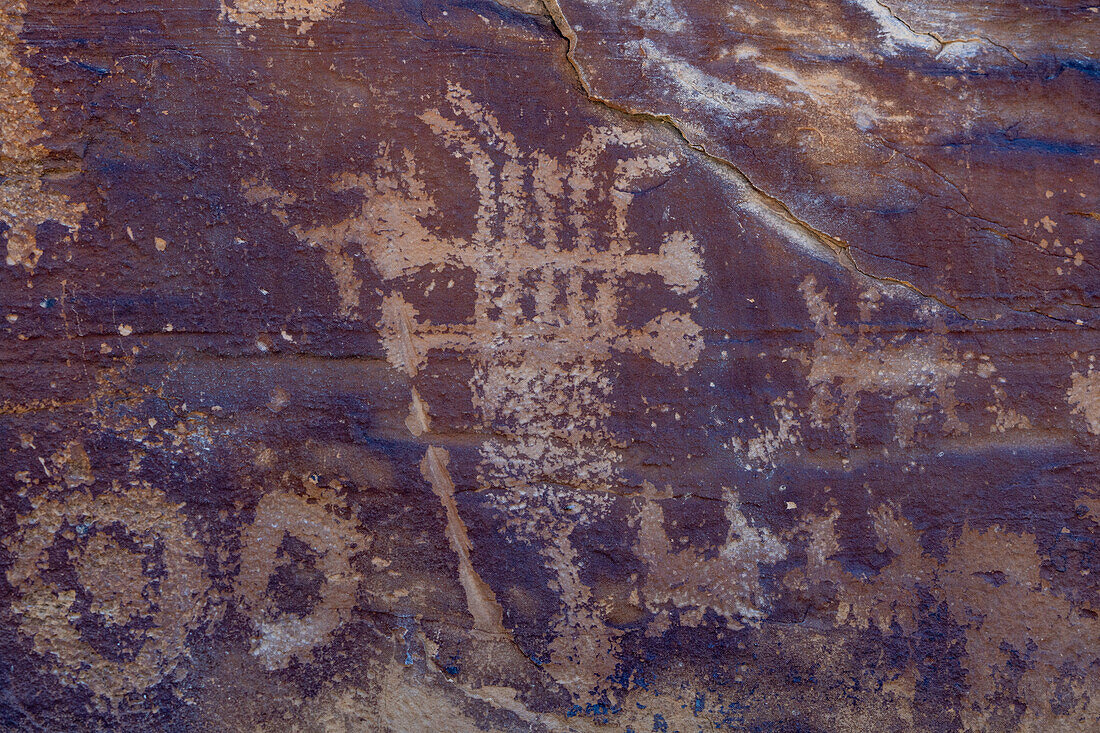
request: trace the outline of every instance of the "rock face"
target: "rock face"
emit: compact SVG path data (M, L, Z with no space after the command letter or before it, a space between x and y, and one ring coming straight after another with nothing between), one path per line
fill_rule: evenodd
M0 308L1 723L10 730L397 731L1098 731L1100 723L1100 12L1089 4L969 3L953 0L717 3L694 0L220 0L170 2L0 0Z

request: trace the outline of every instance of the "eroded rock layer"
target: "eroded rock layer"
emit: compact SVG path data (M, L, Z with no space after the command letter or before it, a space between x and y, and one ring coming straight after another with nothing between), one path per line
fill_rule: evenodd
M1099 9L1087 4L835 1L559 0L181 0L177 2L0 0L0 334L0 593L0 725L12 730L395 731L1100 731L1100 143Z

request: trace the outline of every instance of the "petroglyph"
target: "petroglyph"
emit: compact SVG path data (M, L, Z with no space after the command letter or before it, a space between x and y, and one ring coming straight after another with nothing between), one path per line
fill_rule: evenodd
M863 578L849 573L835 556L841 551L834 528L840 512L808 517L796 533L806 539L807 565L786 575L785 584L798 590L829 589L836 605L836 622L863 629L873 626L888 634L895 623L906 635L917 632L922 594L930 593L936 604L942 604L965 633L967 693L961 715L965 730L1015 729L1044 730L1060 725L1089 727L1100 712L1100 688L1092 671L1100 660L1095 649L1078 641L1100 634L1100 623L1088 603L1081 605L1060 594L1041 574L1042 561L1033 534L1011 532L994 525L982 531L965 524L956 539L950 542L943 562L923 550L919 531L893 509L882 505L872 514L881 549L888 550L892 559L878 572Z
M848 444L857 445L857 413L864 397L888 398L892 404L893 438L902 449L910 446L919 434L963 435L971 428L959 414L960 404L954 389L961 379L988 380L997 372L989 357L968 352L959 353L935 324L920 334L884 335L869 326L883 296L876 288L862 293L859 302L860 321L851 327L838 323L836 308L813 276L806 276L799 288L817 335L810 349L786 348L782 354L804 365L811 398L803 406L792 391L773 401L771 421L750 416L748 436L732 436L723 447L733 452L744 467L758 472L774 469L785 453L797 454L811 430L839 428ZM1032 428L1030 418L1006 404L1006 390L994 379L987 385L993 399L983 411L991 416L989 427L991 434Z
M825 428L835 424L842 429L849 443L856 443L856 414L863 395L876 395L892 399L896 442L903 448L911 443L919 428L937 416L941 416L940 432L946 435L965 433L969 426L959 416L954 387L963 375L987 380L997 370L987 357L956 352L936 327L919 336L903 335L889 338L873 333L862 323L854 329L838 325L835 307L827 300L827 290L818 290L815 278L809 275L799 287L818 335L810 352L787 350L787 354L800 360L808 368L807 383L814 393L808 408L810 427ZM862 321L867 322L868 310L879 296L866 293L861 304ZM1015 427L1026 427L1026 416L1013 415L1011 421Z
M83 485L91 482L89 473L75 482L79 487L56 499L45 493L31 498L32 510L18 519L18 530L3 542L14 559L6 579L18 593L13 605L21 633L31 640L32 648L64 685L88 687L100 706L113 707L130 694L143 692L172 673L188 656L188 636L211 618L210 584L203 567L203 546L190 535L180 506L169 502L162 492L145 484L117 485L98 491ZM65 474L66 483L73 484L71 471Z
M90 459L81 440L72 440L67 443L64 448L53 455L50 461L54 468L57 475L63 480L66 487L70 489L76 488L82 485L92 485L95 480Z
M1089 433L1094 434L1100 434L1100 372L1094 371L1091 357L1087 372L1083 374L1075 371L1071 376L1071 385L1067 391L1067 399L1073 407L1072 412L1083 416Z
M331 225L291 228L299 239L321 249L340 294L340 317L359 315L359 279L354 274L349 247L360 247L390 288L383 296L379 326L388 360L410 380L409 431L430 442L431 408L416 389L416 377L434 351L463 353L475 364L470 386L474 408L484 426L500 437L483 442L480 486L507 491L499 500L503 512L513 512L518 501L541 520L537 523L508 518L505 525L547 538L552 546L544 551L563 598L563 612L556 623L561 637L614 639L615 633L594 618L589 596L576 576L569 528L558 526L534 504L548 501L547 482L583 491L606 490L615 482L617 456L605 424L615 377L605 366L614 353L640 353L676 372L691 368L703 348L701 331L687 311L665 311L637 329L619 323L619 292L633 276L655 275L687 306L703 277L701 255L690 231L666 231L657 243L641 242L628 225L628 211L637 194L672 173L679 158L653 148L641 132L609 127L593 127L571 151L557 158L540 151L522 152L515 138L463 88L453 85L447 93L448 110L428 109L419 119L467 168L476 187L478 204L470 237L451 237L428 225L436 207L413 153L382 145L372 174L344 174L332 185L335 193L361 193L363 200L355 216ZM461 579L477 630L501 633L499 604L472 566L470 541L454 503L447 451L431 446L420 467L448 513L448 541L460 559ZM403 290L405 278L446 266L473 273L471 320L437 325L422 317ZM560 674L578 692L593 686L592 670L602 670L614 656L614 642L608 641L597 652L570 655L586 662ZM261 183L249 182L244 193L287 224L286 206L294 200ZM561 489L561 506L576 503Z
M668 154L638 154L615 163L610 181L600 181L593 164L611 148L638 149L645 145L641 135L612 128L593 128L576 148L557 161L539 152L524 157L512 135L501 130L495 118L457 87L448 94L454 118L433 110L420 117L448 147L465 158L481 195L476 228L470 243L452 243L443 261L474 269L477 297L472 325L431 332L419 327L411 307L391 294L392 308L384 304L383 327L397 364L418 365L432 348L445 347L470 352L476 367L471 383L474 406L486 426L505 437L484 442L479 480L482 487L505 490L496 497L506 524L527 542L534 542L554 574L551 584L563 605L551 622L554 635L546 670L575 695L587 695L615 671L619 633L604 622L591 591L580 579L572 532L601 513L603 499L584 496L584 491L605 489L614 482L617 458L606 426L613 379L604 366L614 350L640 352L673 369L691 368L701 349L700 330L686 313L663 313L638 331L617 324L618 292L630 274L658 274L674 294L687 295L696 289L702 274L697 245L689 232L667 232L655 254L633 252L635 236L627 227L627 212L638 186L670 172L676 161ZM506 154L499 176L493 176L490 149ZM534 194L523 195L528 181ZM594 213L605 211L603 223Z
M1004 388L995 384L991 388L995 399L994 403L987 406L985 410L994 416L994 421L990 428L990 433L1004 433L1015 430L1031 430L1033 426L1029 417L1006 405L1006 392Z
M353 558L368 549L371 539L360 530L354 515L332 489L320 487L310 477L303 477L304 494L285 490L265 494L256 506L254 522L243 532L240 571L237 581L237 599L254 624L252 652L267 670L285 669L295 657L303 662L311 660L314 649L327 642L338 628L347 621L356 602L356 594L361 577L353 565ZM282 600L294 602L294 607L283 606ZM285 593L279 593L279 585L288 586Z
M658 615L650 624L650 633L662 633L669 625L669 609L679 609L679 623L688 626L699 626L708 609L723 618L730 629L740 629L746 624L758 624L765 616L766 602L759 578L759 565L777 563L787 556L786 546L767 529L759 529L752 525L740 510L738 494L725 488L725 517L729 524L725 541L714 556L692 547L676 551L666 533L664 511L652 496L645 501L640 513L636 553L646 561L648 568L642 592L647 608Z
M812 3L567 0L436 3L266 0L160 3L7 0L0 13L0 248L10 260L0 281L0 538L8 628L0 636L0 728L17 730L384 731L1100 731L1100 450L1100 354L1098 97L1096 9L1064 3L999 3L991 10L950 0Z
M71 171L62 170L39 141L47 135L39 109L33 97L34 79L31 71L22 65L19 58L23 46L19 38L27 3L20 0L0 4L0 95L0 223L6 225L7 264L33 270L43 253L37 242L37 228L42 223L54 221L73 231L78 230L86 205L72 203L67 196L52 190L50 181Z
M481 445L480 486L505 491L497 499L506 525L532 541L540 537L549 544L541 551L554 572L564 609L553 625L563 643L595 645L590 650L560 649L546 669L580 695L613 670L617 633L600 622L588 590L578 579L570 536L577 523L597 517L598 505L577 494L613 488L618 458L606 423L615 378L606 365L615 353L637 353L678 372L692 367L703 349L701 330L687 311L665 311L638 329L620 324L620 292L634 276L655 276L688 307L704 273L698 245L690 231L664 232L657 243L641 242L627 222L634 196L671 174L680 161L675 155L655 149L642 133L610 126L595 126L564 156L521 150L516 138L462 87L451 86L446 96L448 110L430 109L419 115L426 128L469 169L479 201L469 237L446 235L426 223L437 208L413 153L383 145L372 174L344 174L334 183L334 192L360 192L363 200L356 215L336 224L291 229L301 240L322 249L341 296L341 317L357 315L359 283L350 266L348 247L359 246L391 289L383 295L379 328L389 362L412 382L408 429L430 443L430 410L414 383L432 352L464 353L475 365L470 387L474 407L482 425L499 436ZM449 542L460 559L460 574L476 629L502 632L500 607L470 561L470 544L453 499L445 449L431 446L421 468L447 511ZM438 324L422 318L401 281L445 266L473 273L473 317L467 322ZM284 195L254 184L248 193L285 222ZM547 507L575 506L579 500L592 511L560 521ZM527 512L527 521L511 515Z
M753 426L757 433L756 437L745 439L735 436L724 447L731 450L738 456L745 467L758 471L774 468L782 452L789 446L796 449L801 439L800 423L795 411L796 405L790 404L786 398L780 398L774 402L772 406L775 428L764 426L754 421Z
M818 290L815 278L808 276L801 285L800 290L818 335L811 353L804 359L809 367L807 382L814 392L809 408L812 426L823 427L835 418L850 442L855 442L857 427L855 417L861 394L879 394L895 399L894 415L897 440L903 447L912 439L917 423L937 405L943 415L943 433L964 432L968 427L958 417L953 386L963 372L964 362L953 353L943 340L934 336L898 339L891 343L872 338L861 330L854 338L838 326L835 307L828 302L826 290Z
M891 508L882 505L872 515L874 530L883 547L894 555L894 560L870 580L849 574L833 557L841 552L835 526L840 514L835 508L824 516L810 515L794 533L805 539L807 558L806 565L787 574L785 581L788 587L805 591L816 585L833 585L838 589L835 622L865 629L872 625L886 632L896 622L906 634L916 631L916 616L919 600L916 585L930 580L930 571L921 563L922 553L917 532L904 518L899 518Z
M608 494L534 482L530 485L501 493L498 502L504 525L520 542L535 547L553 574L548 584L562 605L550 620L549 629L553 636L549 644L550 658L542 665L553 678L580 699L588 699L604 689L618 662L622 632L606 623L603 609L591 588L582 581L580 571L583 561L573 544L574 533L597 518L605 515L611 504Z
M241 26L254 27L266 20L297 21L301 23L300 29L304 31L309 28L309 23L327 19L333 16L343 5L343 0L222 0L222 16Z

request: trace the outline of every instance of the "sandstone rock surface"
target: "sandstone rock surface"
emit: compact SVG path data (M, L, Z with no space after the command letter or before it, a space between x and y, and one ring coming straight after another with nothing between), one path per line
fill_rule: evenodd
M0 0L0 479L0 727L44 731L1098 731L1100 721L1100 11L1087 3L625 0L111 0Z

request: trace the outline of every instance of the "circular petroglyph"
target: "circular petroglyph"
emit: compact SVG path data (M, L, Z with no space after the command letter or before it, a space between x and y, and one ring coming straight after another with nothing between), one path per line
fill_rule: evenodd
M208 620L210 583L203 566L203 546L189 535L181 506L168 501L161 491L142 484L96 494L82 489L60 499L38 497L31 512L19 518L17 531L4 542L15 561L6 578L17 592L13 607L20 629L64 685L88 687L97 697L97 703L117 704L126 694L144 691L174 671L187 653L187 634Z
M352 556L366 549L368 539L361 533L349 508L332 492L310 483L308 496L282 491L266 495L258 502L254 521L243 533L240 571L237 583L237 596L242 608L251 618L255 633L252 640L252 652L267 670L286 668L293 658L309 659L314 649L328 641L335 630L347 620L355 604L360 575L352 567Z

